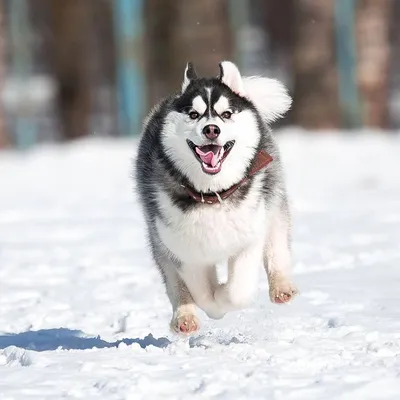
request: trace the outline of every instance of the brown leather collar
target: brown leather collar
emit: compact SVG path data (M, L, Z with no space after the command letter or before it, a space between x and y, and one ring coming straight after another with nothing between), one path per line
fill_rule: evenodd
M206 194L197 192L192 188L182 185L190 197L194 200L200 203L215 204L220 203L224 200L230 196L237 190L253 176L258 172L267 166L273 159L268 153L261 149L256 155L254 163L247 176L246 176L239 182L228 189L224 191L219 192L215 192L215 194Z

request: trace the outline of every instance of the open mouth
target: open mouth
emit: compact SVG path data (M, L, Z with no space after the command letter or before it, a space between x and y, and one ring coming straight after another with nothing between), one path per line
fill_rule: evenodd
M215 144L209 144L201 146L196 146L191 140L186 140L189 146L200 163L204 172L208 174L216 174L221 171L222 164L232 149L236 141L228 141L224 146L220 146Z

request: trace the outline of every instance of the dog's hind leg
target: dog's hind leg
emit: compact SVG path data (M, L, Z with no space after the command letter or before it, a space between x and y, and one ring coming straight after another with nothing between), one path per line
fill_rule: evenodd
M290 217L286 197L272 214L270 228L265 247L264 256L264 265L267 273L269 284L269 291L271 302L280 304L285 303L291 300L298 292L296 287L291 280L291 262L290 239Z
M215 266L206 266L192 267L183 265L179 270L179 274L187 286L197 306L201 308L210 318L219 319L225 315L224 311L220 309L214 298L214 291L218 284L216 273Z
M264 244L263 240L260 240L228 260L228 279L226 283L222 285L216 290L214 295L217 303L225 312L241 309L248 307L252 302L258 286L259 273L263 259L263 248Z

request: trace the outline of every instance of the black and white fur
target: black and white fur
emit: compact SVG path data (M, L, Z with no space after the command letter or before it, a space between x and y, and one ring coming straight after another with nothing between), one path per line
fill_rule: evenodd
M147 225L147 231L153 257L162 275L173 310L171 329L188 335L198 330L200 325L196 313L196 305L212 318L221 318L227 312L249 306L257 289L259 268L263 265L268 276L271 301L278 303L288 302L297 292L290 278L291 259L290 248L290 217L279 153L268 124L283 116L290 107L291 99L283 85L276 80L259 77L242 77L234 63L226 61L220 64L220 76L216 78L198 78L192 64L186 66L181 91L164 99L153 109L145 120L136 163L137 188ZM274 160L251 178L231 196L219 204L202 204L192 199L183 186L188 186L200 193L217 193L226 190L242 180L252 166L257 152L263 148ZM212 143L223 147L229 140L235 144L215 175L205 172L189 143L200 146ZM220 135L212 141L204 136L203 128L210 123L219 127ZM218 281L216 265L224 262L228 264L228 279L224 284Z

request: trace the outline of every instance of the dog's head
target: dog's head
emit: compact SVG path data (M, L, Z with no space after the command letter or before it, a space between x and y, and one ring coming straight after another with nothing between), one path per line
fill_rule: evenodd
M209 190L218 191L228 188L241 180L252 161L258 148L263 130L260 124L261 119L266 121L284 113L290 105L285 89L277 84L285 96L286 103L269 101L270 105L266 114L265 106L268 102L268 95L276 97L276 93L263 93L259 84L266 78L242 78L238 69L232 62L221 62L220 67L220 74L218 78L199 78L192 64L188 63L185 70L181 93L173 100L171 112L166 117L162 137L162 144L170 160L190 181L197 190L205 192ZM256 104L253 94L259 97L262 104ZM250 92L245 86L251 87ZM268 79L269 83L276 82Z

